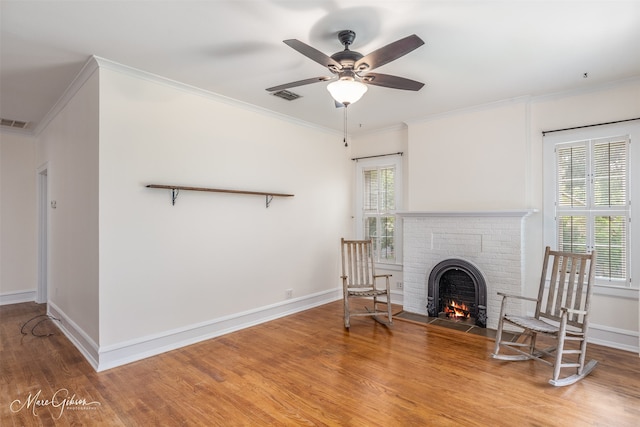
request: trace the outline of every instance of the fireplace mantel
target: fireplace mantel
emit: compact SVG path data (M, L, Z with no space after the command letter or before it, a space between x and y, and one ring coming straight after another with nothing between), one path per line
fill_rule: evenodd
M396 215L400 217L525 217L538 212L538 209L524 209L520 210L503 210L481 211L402 211L396 212Z

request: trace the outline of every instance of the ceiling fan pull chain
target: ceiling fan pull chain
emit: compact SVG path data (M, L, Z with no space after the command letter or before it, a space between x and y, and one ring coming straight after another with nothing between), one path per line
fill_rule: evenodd
M348 147L347 136L347 127L348 123L347 116L348 105L345 105L344 110L344 124L343 122L344 128L344 134L343 141L345 145L345 147Z

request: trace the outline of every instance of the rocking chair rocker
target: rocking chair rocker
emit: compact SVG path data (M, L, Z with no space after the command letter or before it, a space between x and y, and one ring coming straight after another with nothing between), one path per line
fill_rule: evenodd
M344 300L344 322L345 328L350 329L350 316L371 316L377 321L388 326L392 324L392 312L389 274L381 275L375 274L371 240L346 240L342 237L341 241L342 263L342 273ZM373 305L372 309L360 310L351 311L350 302L351 298L372 298ZM377 287L377 279L386 279L385 288ZM386 304L386 309L382 310L378 308L378 304ZM384 315L389 320L383 320L377 316ZM384 300L379 300L380 296Z
M595 368L597 361L592 360L585 364L590 301L595 274L596 250L589 254L577 254L566 252L553 251L546 247L538 295L538 299L498 293L503 299L492 358L510 361L530 360L534 359L553 366L553 375L549 382L553 386L564 386L572 384L585 377ZM534 316L520 316L506 313L507 301L511 298L537 302ZM514 342L502 340L503 329L506 322L523 330L520 339ZM536 348L536 338L539 333L556 339L555 345L542 349ZM576 373L560 378L562 368L574 368ZM548 289L544 289L549 267L551 269ZM501 348L512 350L509 355L500 353Z

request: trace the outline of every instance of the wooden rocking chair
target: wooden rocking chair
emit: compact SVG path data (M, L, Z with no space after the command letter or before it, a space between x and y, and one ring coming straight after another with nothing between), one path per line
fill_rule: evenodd
M495 358L509 361L534 359L553 366L553 376L549 383L555 386L564 386L572 384L585 377L595 368L597 361L592 360L585 365L590 300L595 276L596 250L589 254L581 254L553 251L546 247L538 295L538 299L497 293L503 297L493 356ZM515 298L536 302L535 315L530 317L509 314L505 312L508 298ZM521 338L514 342L502 340L504 322L514 325L523 330ZM556 344L543 350L536 347L536 334L543 334L554 338ZM560 378L562 368L575 368L574 374ZM549 267L551 269L548 289L544 289ZM511 349L511 354L499 354L501 347Z
M344 298L344 324L346 329L350 328L350 316L371 316L377 321L388 326L392 324L391 299L389 275L375 275L374 263L372 251L373 244L371 240L346 240L342 237L341 241L342 261L342 274ZM373 302L373 309L359 310L351 310L350 303L351 298L371 298ZM387 280L384 288L376 286L376 281L383 278ZM378 308L378 304L385 304L387 309L383 310ZM377 316L384 315L389 320L383 320ZM379 300L380 296L384 300Z

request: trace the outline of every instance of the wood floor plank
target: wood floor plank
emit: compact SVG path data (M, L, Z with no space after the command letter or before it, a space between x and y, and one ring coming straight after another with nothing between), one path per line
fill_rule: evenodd
M367 318L353 319L349 332L342 327L342 302L336 302L97 374L49 319L34 329L43 338L19 332L25 321L44 312L45 306L29 303L0 307L0 426L74 425L109 426L219 426L305 425L312 426L488 426L587 426L596 425L637 426L640 419L640 360L636 354L589 344L588 357L600 361L595 371L585 379L569 387L556 388L547 384L552 368L534 361L504 362L490 358L494 340L442 327L397 320L390 329ZM62 408L47 404L16 409L15 399L23 402L40 391L40 399L48 399L61 388L88 402L99 402L94 406L72 405Z

